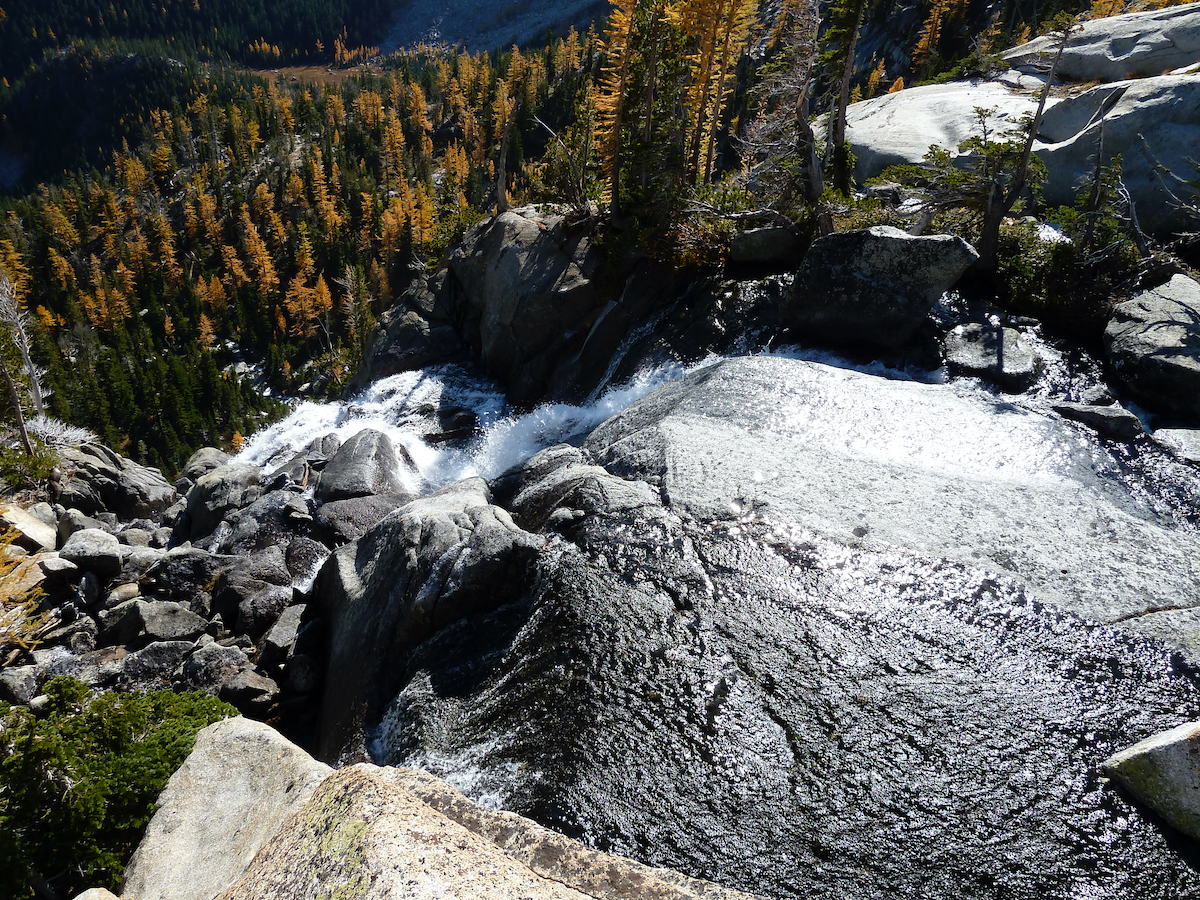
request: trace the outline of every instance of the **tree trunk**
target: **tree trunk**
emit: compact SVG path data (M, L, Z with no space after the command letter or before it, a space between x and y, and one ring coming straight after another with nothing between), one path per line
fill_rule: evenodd
M29 456L33 456L33 448L27 430L21 405L19 392L16 384L10 372L7 360L0 356L0 372L9 390L15 418L25 452Z
M984 273L994 272L998 265L999 230L1004 218L1015 204L1026 185L1033 145L1040 127L1047 100L1056 70L1072 30L1064 27L1055 56L1048 72L1046 85L1041 94L1012 183L1009 188L1000 192L1000 196L991 203L986 211L979 241L976 246L979 257L974 266L975 270ZM1000 190L993 181L993 192Z
M797 152L802 161L802 197L808 205L815 204L825 191L824 176L817 148L816 138L808 119L809 106L808 95L811 82L807 77L799 93L795 116L797 131Z
M14 330L14 334L19 351L20 350L30 384L33 409L35 416L44 416L44 409L42 391L37 375L37 371L31 357L28 339L24 328L22 315L18 313L11 324Z
M849 194L851 175L849 168L849 155L846 145L846 119L850 93L850 84L853 74L855 50L858 36L866 6L865 0L859 0L854 26L849 37L845 63L839 89L836 117L832 129L833 159L833 182L836 189L845 194Z
M502 133L501 144L497 164L496 210L498 215L508 211L512 208L508 201L506 185L507 178L506 167L506 160L508 145L509 130L511 126L511 120L505 122L505 126Z

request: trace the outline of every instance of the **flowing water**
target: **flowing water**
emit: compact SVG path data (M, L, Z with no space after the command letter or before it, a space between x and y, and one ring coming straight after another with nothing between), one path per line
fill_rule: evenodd
M686 506L688 467L731 486L694 491L696 511L668 518L590 516L567 541L554 536L524 599L441 631L404 661L405 684L373 737L377 762L425 767L483 802L518 810L595 845L771 897L1200 899L1200 852L1098 779L1097 763L1118 748L1200 714L1194 665L1160 641L1088 619L1058 563L1038 569L1045 597L1008 569L1010 557L1025 566L1062 544L1084 570L1112 556L1112 571L1124 577L1120 554L1131 551L1130 567L1154 567L1155 541L1137 550L1134 527L1190 547L1200 519L1200 472L1150 443L1113 444L1050 413L1054 401L1081 399L1101 378L1094 360L1040 344L1047 368L1033 391L1002 397L975 381L846 360L793 345L765 355L826 363L820 396L759 387L744 401L732 388L709 406L734 405L754 426L706 461L701 451L671 463L672 511ZM655 389L683 392L722 360L716 357L646 369L626 384L604 386L585 402L513 411L496 385L459 367L443 366L384 379L347 403L306 404L247 443L240 460L265 465L332 431L343 438L373 427L407 449L416 466L409 485L423 494L468 476L498 477L546 446L575 443ZM1046 539L1021 537L1021 516L1040 512L1044 496L1086 510ZM441 411L460 409L477 415L478 433L464 442L428 443ZM805 510L833 516L863 505L862 527L841 531L802 521ZM1163 582L1182 579L1194 562L1161 556ZM972 528L997 538L997 553L974 559ZM927 383L921 404L905 405L897 380ZM957 486L962 525L948 525L947 483ZM677 429L706 428L702 411L678 418ZM936 526L900 521L910 504ZM1071 528L1103 551L1075 549ZM1090 595L1105 588L1098 580L1074 587Z

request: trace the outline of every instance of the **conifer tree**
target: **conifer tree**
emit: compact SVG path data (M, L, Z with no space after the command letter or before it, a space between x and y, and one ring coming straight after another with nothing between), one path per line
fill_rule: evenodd
M831 80L836 79L835 108L829 125L832 159L825 161L830 165L833 187L844 194L850 193L851 181L849 151L846 145L846 122L858 35L866 8L866 0L837 0L830 9L828 31L825 38L827 49L821 60L824 69Z
M634 54L635 14L638 0L612 0L613 4L605 37L604 50L606 60L596 98L596 143L607 180L605 198L609 204L612 218L616 221L621 219L620 164L624 107L626 99L626 87Z
M824 192L824 177L816 139L809 121L809 100L814 84L819 14L816 0L787 0L781 9L770 36L769 47L772 54L759 91L759 113L748 131L749 156L755 161L757 175L767 186L780 208L787 209L798 195L808 205L815 204Z

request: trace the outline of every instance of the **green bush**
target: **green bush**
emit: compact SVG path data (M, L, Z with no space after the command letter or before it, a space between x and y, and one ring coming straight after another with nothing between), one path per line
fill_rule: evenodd
M1039 239L1037 225L1015 224L1001 227L997 274L998 302L1012 312L1039 318L1055 331L1091 342L1098 340L1107 320L1117 286L1132 276L1138 264L1136 248L1128 241L1115 243L1111 253L1098 260L1089 260L1074 241L1050 242Z
M176 694L171 692L91 694L86 685L72 678L55 678L44 687L49 701L39 717L24 708L0 703L0 899L35 897L34 884L48 886L60 896L70 896L95 885L118 891L126 864L154 812L156 799L169 778L190 752L197 732L208 725L238 714L234 708L204 694Z

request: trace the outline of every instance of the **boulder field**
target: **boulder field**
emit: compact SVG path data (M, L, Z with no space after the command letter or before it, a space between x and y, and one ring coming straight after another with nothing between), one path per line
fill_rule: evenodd
M208 690L307 745L316 759L250 721L213 726L170 785L126 880L130 897L214 897L341 896L723 897L743 890L770 897L1194 898L1200 845L1182 836L1177 763L1125 763L1120 751L1200 717L1200 494L1193 378L1200 347L1200 285L1180 275L1115 307L1107 337L1109 387L1079 372L1025 320L953 309L943 295L974 257L962 240L879 228L822 237L786 275L682 282L649 265L614 286L598 268L587 224L527 208L485 221L383 322L361 380L415 364L420 335L441 334L452 360L474 359L528 400L586 395L670 358L696 367L578 427L573 425L509 468L433 484L423 466L439 451L468 459L488 443L462 394L395 398L386 427L410 423L412 453L377 429L314 434L248 461L210 448L197 452L174 483L101 447L68 454L60 502L3 511L23 585L44 590L36 649L6 646L0 697L38 709L46 680L69 673L97 688ZM827 344L858 352L856 365L816 348Z

